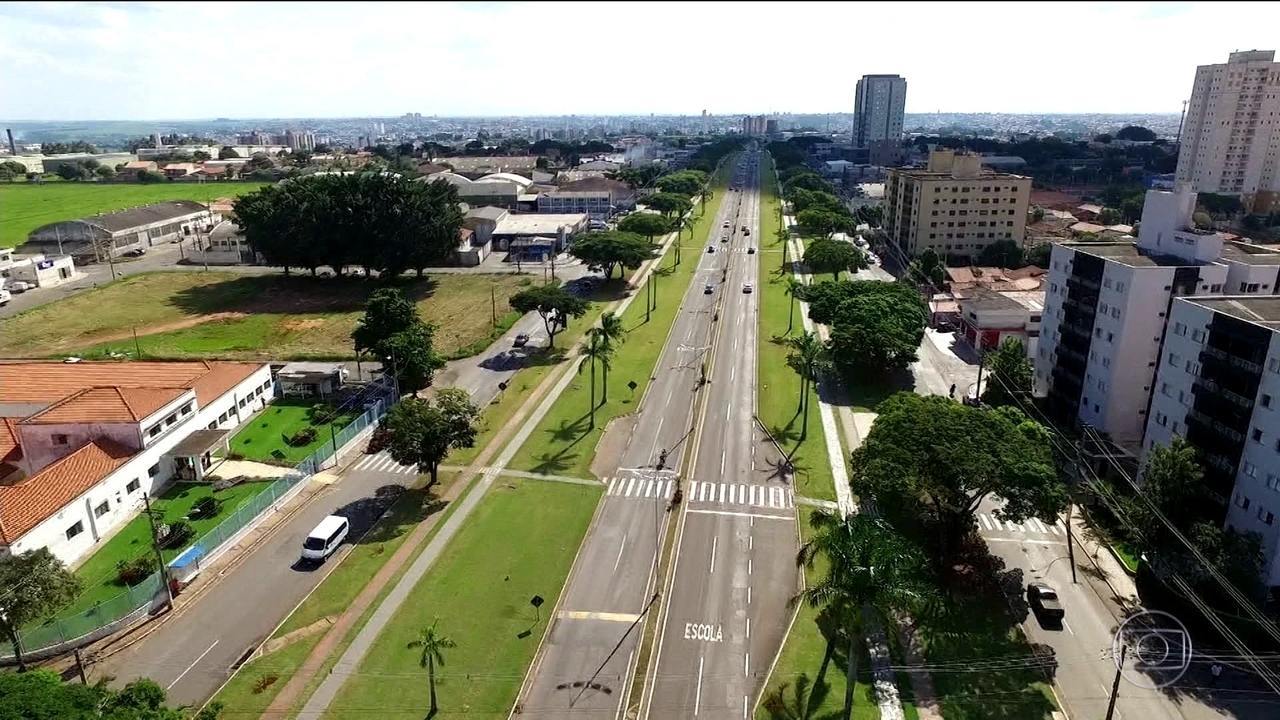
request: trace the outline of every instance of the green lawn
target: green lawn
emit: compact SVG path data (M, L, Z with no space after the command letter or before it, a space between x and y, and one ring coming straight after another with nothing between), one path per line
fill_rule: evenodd
M757 407L761 420L791 457L796 469L795 490L802 496L831 500L836 497L815 388L810 390L807 422L808 434L801 440L805 419L799 412L801 379L787 364L788 348L774 338L794 337L804 332L799 302L793 304L786 292L786 276L780 272L784 243L776 238L779 227L777 184L769 161L761 160L761 175L764 182L762 193L759 266L760 288L760 312Z
M457 476L446 473L430 492L423 489L410 489L393 505L390 514L376 525L342 560L340 565L293 611L272 636L277 638L326 618L335 618L342 613L404 543L415 527L429 516L439 514L435 526L424 542L431 538L457 505L444 503L437 498ZM318 632L256 659L239 670L214 699L223 703L227 711L238 716L255 716L264 711L305 660L325 633ZM361 625L360 621L331 655L329 662L335 662ZM381 594L388 593L395 583L394 577ZM375 600L368 612L377 607ZM328 673L323 668L320 677Z
M205 184L185 183L130 184L122 183L0 183L0 247L12 247L24 242L30 232L45 224L125 209L168 200L191 200L203 203L222 198L231 198L257 190L267 184L258 182L230 182Z
M712 230L723 193L717 193L699 217L692 232L681 242L682 262L676 266L674 248L669 250L657 274L658 304L646 321L645 292L643 287L621 318L627 333L612 361L607 391L608 400L603 402L603 371L597 365L595 423L591 424L591 363L586 364L512 460L511 467L541 473L588 477L596 446L610 420L635 411L646 389L690 282L695 275L701 253ZM723 187L731 161L716 179L717 187ZM634 392L627 386L632 380L637 384Z
M497 482L439 560L414 589L412 601L400 607L356 671L349 676L324 718L337 719L421 720L429 706L425 671L418 667L418 653L406 646L421 629L438 621L437 630L458 644L445 652L447 665L436 670L441 710L436 719L507 716L527 670L601 494L598 488L541 481L512 481L504 479ZM539 621L528 601L536 593L546 599Z
M82 591L73 604L59 614L69 616L125 592L126 587L116 582L116 563L151 553L149 521L145 515L141 514L133 519L74 571L84 585ZM219 513L214 517L190 521L195 530L193 541L224 520L240 507L267 488L272 483L265 481L243 483L215 493L209 484L175 483L161 495L152 499L152 509L162 512L165 523L176 521L186 516L197 501L211 495L223 501ZM166 562L174 558L191 543L179 547L162 551Z
M1111 546L1118 558L1129 573L1136 574L1139 566L1139 559L1128 545L1122 542L1117 542Z
M323 412L313 412L314 402L302 400L277 400L252 419L231 439L229 453L239 455L246 459L262 462L292 465L304 460L319 448L331 444L331 435L344 429L359 413L351 411L334 414L334 408L327 406ZM285 439L306 428L313 428L316 432L314 439L304 445L292 446Z
M0 357L44 357L76 354L93 356L114 352L154 359L213 358L259 360L290 358L348 359L354 356L350 337L369 294L380 285L363 279L272 275L247 277L234 273L196 270L188 272L159 272L134 275L0 321ZM435 350L445 357L458 357L482 350L518 317L507 304L510 296L537 281L533 276L450 273L403 279L401 287L414 300L423 319L436 325Z
M789 720L793 718L819 718L834 717L843 709L847 683L847 641L842 631L829 624L821 611L804 604L799 609L755 716L756 720ZM859 639L858 680L854 690L854 705L852 717L856 720L877 720L880 716L872 689L869 659L865 647ZM825 560L820 557L813 568L806 570L806 579L811 582L821 577L825 570ZM809 533L808 519L814 511L809 508L798 508L803 537ZM828 637L837 638L834 644L828 642Z

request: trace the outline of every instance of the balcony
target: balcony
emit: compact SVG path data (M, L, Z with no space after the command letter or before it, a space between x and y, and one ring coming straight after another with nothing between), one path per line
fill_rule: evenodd
M1223 362L1235 368L1254 374L1261 374L1262 366L1258 363L1241 358L1215 347L1207 345L1202 348L1199 357L1202 363L1211 364L1215 361Z

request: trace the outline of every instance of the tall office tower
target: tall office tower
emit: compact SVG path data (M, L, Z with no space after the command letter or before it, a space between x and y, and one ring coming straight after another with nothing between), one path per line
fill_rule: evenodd
M899 142L902 134L907 84L906 79L896 75L864 75L856 84L852 143L857 148L872 148L874 143L888 141L894 143Z
M1274 62L1274 51L1252 50L1230 53L1228 63L1198 66L1182 129L1176 176L1177 181L1188 185L1195 191L1239 196L1246 207L1260 214L1280 210L1280 120L1280 63Z

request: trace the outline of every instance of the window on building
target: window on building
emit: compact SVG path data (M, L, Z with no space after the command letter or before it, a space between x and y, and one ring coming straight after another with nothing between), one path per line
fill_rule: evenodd
M1266 487L1273 491L1280 492L1280 477L1278 477L1274 474L1268 473L1266 481Z
M1251 437L1254 442L1261 443L1262 441L1263 433L1261 429L1257 428L1253 428L1251 433Z
M94 517L99 518L108 513L110 508L108 501L105 500L93 509Z
M1242 509L1247 510L1251 506L1251 501L1248 497L1243 495L1244 494L1237 493L1233 499L1234 504L1235 504Z
M1119 292L1124 292L1125 288L1125 283L1118 281L1117 280L1116 286L1116 290Z
M1111 332L1107 332L1107 338L1106 338L1108 342L1113 342L1114 338L1114 334Z
M184 405L180 410L180 414L185 415L191 413L193 409L193 404L189 402Z
M67 445L69 441L67 434L53 434L51 439L53 444L58 446Z
M1223 285L1219 283L1210 285L1210 293L1219 293L1222 291Z
M70 540L82 533L84 528L82 521L78 521L65 530L66 539Z
M1174 324L1173 331L1175 335L1180 336L1185 336L1187 328L1186 325L1180 322Z
M1113 287L1113 283L1111 279L1105 279L1103 284L1105 288L1110 289Z
M1155 416L1155 422L1162 427L1166 427L1167 425L1168 417L1161 412L1157 412Z
M156 477L160 471L160 464L156 463L148 469L148 476L152 478Z
M1115 319L1120 319L1120 309L1117 307L1113 307L1111 311L1111 316Z
M1271 406L1272 399L1270 395L1265 393L1261 395L1261 405L1265 408L1270 408Z
M1206 334L1203 330L1198 329L1192 332L1192 339L1197 342L1203 342Z
M1168 365L1173 367L1177 367L1182 365L1182 360L1181 356L1176 353L1170 353L1168 357Z
M140 480L134 479L127 484L126 488L126 492L132 493L136 491L140 488Z
M1273 524L1275 518L1272 512L1268 511L1265 507L1260 507L1257 513L1257 516L1260 521L1269 526Z
M153 438L162 432L162 423L157 423L148 430L148 436Z
M1256 479L1257 470L1256 466L1251 463L1247 461L1243 463L1243 467L1242 471L1245 476Z
M219 419L219 423L223 423L227 422L228 417L228 413L225 412L220 414Z

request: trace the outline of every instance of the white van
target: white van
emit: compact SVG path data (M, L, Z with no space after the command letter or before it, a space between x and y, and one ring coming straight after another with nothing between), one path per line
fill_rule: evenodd
M338 548L349 532L349 523L347 519L339 516L329 515L324 518L309 534L304 541L301 557L305 560L322 562Z

